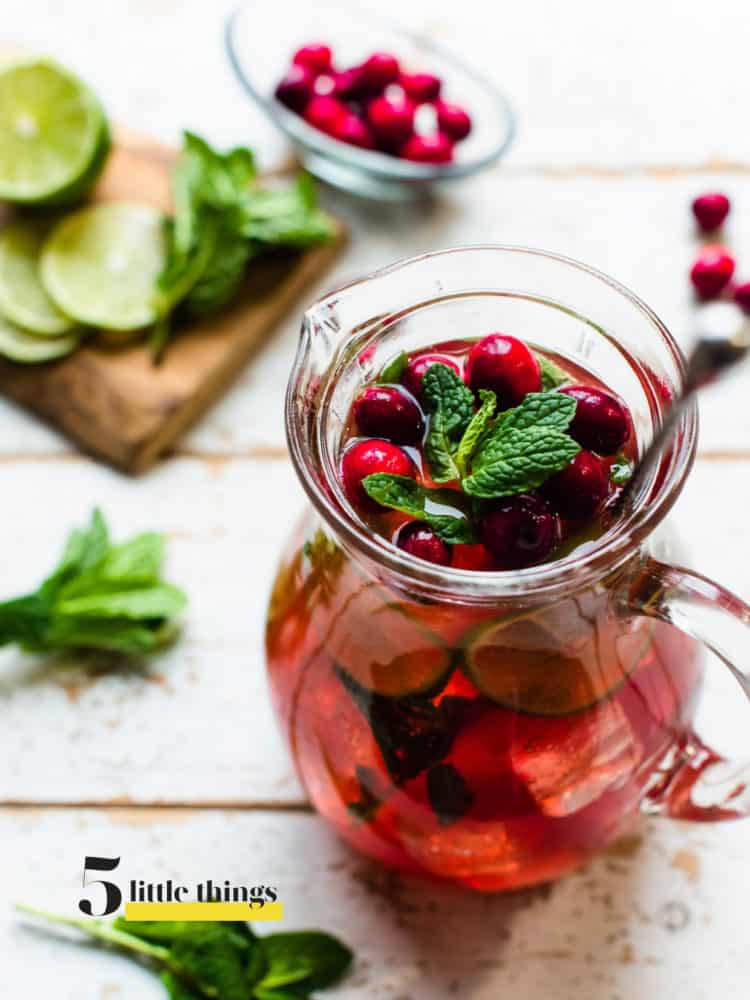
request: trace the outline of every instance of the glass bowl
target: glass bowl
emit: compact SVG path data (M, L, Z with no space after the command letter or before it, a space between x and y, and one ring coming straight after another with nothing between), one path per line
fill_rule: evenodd
M509 147L514 131L514 115L508 102L492 83L457 57L426 38L420 37L343 1L325 0L312 4L291 0L246 0L227 18L226 42L229 59L243 87L292 142L304 167L322 180L356 194L391 201L410 200L426 193L436 183L467 176L496 161ZM289 65L295 50L315 40L331 45L338 68L360 64L372 51L391 51L408 71L428 71L442 78L445 98L467 107L474 125L468 138L456 146L454 162L444 165L420 164L339 142L316 129L275 100L274 89Z

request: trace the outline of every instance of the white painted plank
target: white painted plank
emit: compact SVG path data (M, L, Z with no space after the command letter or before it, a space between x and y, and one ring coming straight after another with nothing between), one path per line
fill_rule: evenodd
M24 1000L114 1000L120 996L161 999L164 992L154 976L125 958L93 947L78 947L24 923L10 911L11 900L75 914L84 854L121 856L121 885L130 877L192 884L210 877L243 885L276 883L285 905L284 928L319 927L340 935L355 951L357 960L348 979L329 996L343 1000L447 1000L455 996L483 1000L513 995L529 1000L618 1000L675 995L691 1000L745 1000L750 988L750 970L745 960L747 928L737 915L750 890L745 828L740 824L701 828L654 820L637 835L575 874L550 887L508 895L483 896L389 873L352 854L315 817L303 814L150 811L2 811L0 833L4 848L0 861L0 948L5 979Z
M446 44L483 71L510 96L521 119L518 140L507 161L514 166L545 166L704 163L719 159L750 163L750 137L741 126L741 110L750 104L750 82L740 70L746 59L747 11L741 0L716 0L709 10L697 2L680 5L634 0L615 17L604 17L600 5L590 0L560 6L537 0L511 6L487 4L486 0L413 0L407 5L394 0L370 3L381 15L394 17ZM262 147L266 160L277 160L285 147L235 84L223 52L222 20L236 0L142 0L106 6L106 15L85 0L4 0L5 32L12 32L14 41L54 54L74 66L96 86L114 116L170 139L185 125L226 142L248 139ZM281 6L277 16L287 17L287 5Z
M88 463L27 463L19 476L17 466L0 465L0 489L4 504L3 559L0 565L0 596L10 596L35 586L56 554L69 527L81 521L92 504L99 503L110 517L115 538L150 528L169 532L169 575L187 588L190 598L184 639L172 651L155 661L147 675L90 677L78 670L58 672L8 649L2 652L0 670L0 801L299 802L303 799L272 718L265 682L262 642L266 599L282 544L303 500L290 467L285 461L230 461L214 466L184 459L173 461L139 483ZM750 492L750 469L745 462L700 462L673 516L692 565L750 599L750 573L744 544L746 499ZM745 739L746 717L730 686L727 692L717 669L718 701L708 703L712 737L719 729L716 711L729 711L739 743ZM712 505L720 497L735 498L714 517Z

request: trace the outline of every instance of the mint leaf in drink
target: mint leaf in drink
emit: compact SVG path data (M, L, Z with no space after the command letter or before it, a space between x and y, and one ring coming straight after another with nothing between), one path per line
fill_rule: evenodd
M474 395L460 377L447 364L435 363L428 368L422 379L422 394L431 413L430 423L424 449L433 480L441 484L460 478L460 472L454 456L454 446L474 415Z
M538 488L552 475L566 467L580 451L580 446L567 435L554 428L533 426L521 429L512 428L492 439L492 449L485 449L480 453L481 463L473 465L472 474L462 482L464 491L473 496L487 499L518 494Z
M408 365L408 355L403 351L398 354L384 366L378 378L378 382L386 384L393 383L399 383Z
M268 963L268 971L257 987L255 991L296 983L303 984L306 992L324 989L338 981L348 969L353 959L353 953L335 937L320 931L297 931L271 934L259 939Z
M426 503L431 502L444 505L461 504L461 497L456 491L440 490L431 490L422 486L412 478L385 473L375 473L362 479L363 486L368 495L382 505L399 511L415 518L426 521L439 537L450 544L455 544L475 539L475 534L470 522L464 517L459 517L434 513L426 509Z
M89 527L71 533L59 564L35 592L0 604L0 645L16 642L29 651L44 652L66 649L92 649L134 655L154 653L173 641L177 633L175 620L186 604L185 594L179 588L162 580L160 576L164 552L163 536L147 532L123 544L112 546L103 516L95 509Z
M567 430L574 417L576 409L576 400L568 395L545 393L529 393L518 407L502 412L496 426L497 435L502 435L506 430L548 427L563 431ZM491 448L492 439L496 434L488 435L486 446Z
M481 406L473 416L462 437L455 458L455 463L461 476L465 476L469 462L488 428L495 411L497 402L495 393L488 390L480 389L479 393Z
M631 478L633 471L632 465L628 460L623 453L618 453L610 468L610 481L616 485L623 485Z
M446 763L439 763L432 767L427 773L427 790L430 804L438 819L439 823L443 826L451 825L463 817L471 807L474 801L474 796L466 781L454 766Z
M534 352L540 367L542 391L547 392L553 391L563 385L572 381L568 373L563 369L545 356L537 352Z

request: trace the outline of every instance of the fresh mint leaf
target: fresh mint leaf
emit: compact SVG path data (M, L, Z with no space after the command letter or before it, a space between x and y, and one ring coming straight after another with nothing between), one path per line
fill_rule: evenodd
M563 385L572 381L567 372L555 363L545 356L537 352L534 352L540 367L542 391L547 392L553 391Z
M398 354L383 367L378 379L378 383L399 383L408 365L408 355L403 351Z
M562 431L566 431L574 417L577 403L575 399L567 395L551 393L528 393L519 406L503 412L498 421L496 430L500 435L511 429L544 428L552 428ZM490 447L494 434L488 439L487 446Z
M610 468L610 481L616 485L623 485L631 478L633 471L633 467L623 453L618 453Z
M448 494L453 493L459 502L461 497L453 491L429 490L417 483L413 478L383 473L376 473L363 478L363 486L369 496L384 506L397 510L410 516L427 522L439 537L450 544L462 543L474 538L474 532L467 518L432 513L426 510L426 504L429 500L443 505L453 502Z
M461 518L448 515L442 515L426 513L424 518L438 537L448 544L475 544L478 540L476 532L471 522L466 518Z
M265 978L258 984L258 988L268 987L276 975L296 967L300 972L305 965L309 970L305 977L295 981L303 983L308 992L326 988L340 979L353 961L353 953L335 937L320 931L297 931L276 933L259 938L268 962L268 971Z
M566 467L579 452L580 447L573 439L554 427L513 428L492 439L492 447L483 449L479 466L474 465L472 474L462 482L464 491L473 496L487 499L513 495L538 488L552 475Z
M248 941L256 940L247 923L235 922L195 921L130 921L123 917L118 917L113 922L112 927L148 941L170 945L180 938L189 938L199 934L212 933L218 925L224 928L227 936L233 940L237 947L244 947Z
M238 943L233 933L217 921L210 929L203 928L191 934L177 937L170 946L169 957L173 969L187 981L197 986L202 993L218 997L222 1000L247 1000L249 989L245 971L249 948L249 942Z
M167 991L170 1000L203 1000L205 994L196 992L179 979L172 972L165 972L161 974L161 979Z
M226 304L235 296L244 277L248 261L251 255L251 247L247 240L228 229L219 229L212 252L195 284L191 287L184 300L185 307L195 316L207 315L218 310Z
M462 436L455 458L455 463L460 476L465 476L471 459L489 425L495 411L497 402L495 393L488 390L480 389L479 393L481 405L472 418Z
M460 472L453 455L451 438L447 432L447 416L441 407L431 416L427 435L424 445L424 455L427 460L432 479L437 483L446 483L460 478Z
M474 413L474 395L455 371L447 365L438 362L429 366L424 374L422 382L422 394L432 414L442 412L442 431L449 439L455 439L468 425Z
M243 236L259 246L272 247L282 246L297 249L302 249L330 240L334 234L334 227L330 217L318 209L315 184L309 174L301 173L293 186L282 189L263 189L252 187L245 193L240 210L239 229Z
M159 579L164 549L163 536L147 532L123 544L112 546L103 516L95 510L89 528L74 531L69 537L61 562L35 593L0 604L0 645L17 642L30 651L42 652L75 648L87 648L134 655L156 652L174 640L176 633L174 618L185 607L186 597L180 589Z

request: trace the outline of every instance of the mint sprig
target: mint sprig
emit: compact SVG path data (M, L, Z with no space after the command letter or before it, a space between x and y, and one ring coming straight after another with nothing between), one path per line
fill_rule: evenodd
M155 653L173 641L177 633L175 618L186 605L186 597L181 589L160 579L164 552L164 537L158 534L145 533L119 545L111 544L106 523L100 511L95 509L88 527L72 531L60 562L35 592L0 604L0 645L15 643L32 652L47 652L68 649L92 649L131 655Z
M495 393L488 390L479 389L479 393L481 405L472 418L461 439L456 454L455 463L460 475L465 477L469 462L482 440L495 412L497 402Z
M97 919L77 919L47 913L20 904L16 909L48 921L74 927L92 938L116 947L138 959L146 959L160 975L170 1000L304 1000L314 991L325 989L340 979L350 966L354 954L343 943L331 935L316 930L277 933L259 937L244 922L132 922L120 917L110 924Z
M547 392L552 391L572 381L570 376L566 371L542 354L535 352L535 356L540 366L541 382L542 391Z
M455 444L471 421L474 414L474 395L453 369L443 363L435 363L428 368L422 379L422 394L431 413L430 423L424 449L433 480L439 484L460 478L460 473L453 454Z
M580 451L580 446L563 432L554 429L533 427L524 429L511 428L493 439L491 449L482 450L480 464L474 463L471 475L462 481L462 489L470 495L484 499L511 496L538 488L553 474L565 468Z
M417 483L414 478L383 473L375 473L364 478L362 482L364 488L370 497L383 506L399 511L417 519L425 521L441 539L450 544L469 543L476 540L473 528L468 519L454 516L434 513L425 509L428 502L445 505L454 499L446 494L455 494L455 498L459 503L462 497L456 491L430 490Z

